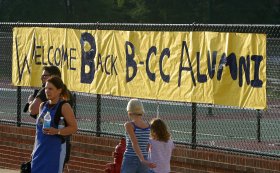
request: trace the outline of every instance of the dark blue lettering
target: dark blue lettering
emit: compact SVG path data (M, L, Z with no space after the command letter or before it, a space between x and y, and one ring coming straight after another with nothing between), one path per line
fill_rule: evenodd
M236 80L237 78L237 66L236 57L234 53L231 53L227 58L225 54L226 53L223 53L220 61L218 70L217 75L217 79L220 80L221 80L221 78L223 70L224 65L227 66L229 66L230 73L233 80Z
M126 56L126 82L129 82L136 76L137 72L137 65L135 61L133 60L135 55L134 45L130 42L128 41L127 40L125 44ZM130 66L133 70L132 74L133 75L129 76L129 68ZM129 47L131 50L131 54L129 54Z
M203 83L205 83L207 80L207 76L205 74L201 74L200 71L200 52L196 52L197 64L197 78L198 82Z
M82 34L80 39L82 59L81 66L81 83L90 83L94 80L95 68L94 62L94 58L96 54L96 45L95 38L89 33L85 33L87 32L83 33ZM90 50L86 51L85 48L85 44L88 43L89 43L90 47ZM86 73L85 68L87 65L89 68L89 72Z
M237 78L237 64L236 55L233 53L231 53L227 58L226 66L229 66L231 76L233 80L236 80Z
M18 70L17 68L19 75L19 81L21 82L24 69L26 68L24 67L27 67L28 73L28 74L32 73L30 72L30 68L28 64L27 55L25 55L24 62L22 68L23 69L20 69L20 65L21 63L19 61L20 58L18 53L19 53L18 49L18 45L17 38L16 39L16 50L17 64ZM33 51L35 51L35 46L31 47L33 48Z
M248 86L250 83L250 58L248 55L245 62L245 57L241 56L239 62L239 87L242 87L243 83L243 75L242 70L243 68L245 75L245 79Z
M110 57L110 55L107 55L105 59L104 70L105 68L105 73L108 75L110 75L110 73L107 69L107 61Z
M114 59L113 55L111 55L111 74L113 74L113 69L115 71L116 75L118 75L115 64L117 59L117 57Z
M213 78L215 73L216 59L217 55L217 51L213 51L212 54L212 66L211 64L210 55L210 51L208 51L207 54L207 63L209 76L212 80Z
M156 56L157 50L158 49L154 46L152 46L148 51L146 61L146 72L148 76L148 77L151 81L155 81L155 73L152 73L149 68L149 66L151 55L153 52Z
M165 75L163 71L163 59L166 55L169 59L170 55L170 51L169 48L165 48L165 50L164 48L160 56L159 66L161 78L164 79L162 80L168 83L170 81L170 77L169 75Z
M263 59L264 58L260 55L252 55L251 57L251 61L252 59L255 63L254 68L254 78L255 79L251 80L251 85L252 87L261 88L263 83L263 81L259 79L259 77L260 63Z
M191 63L190 59L187 45L186 41L183 41L182 44L182 49L181 54L180 65L179 70L178 85L180 88L181 84L182 71L190 71L191 73L191 75L194 86L196 86L196 82L194 76L194 72L193 72ZM184 50L186 50L187 57L188 61L189 67L183 67L183 60L184 54Z
M223 68L226 63L227 60L226 57L225 53L223 53L220 60L217 74L217 80L221 80L222 72L223 72Z
M55 64L56 66L59 66L60 63L61 62L61 50L59 48L56 48L55 52L54 52L54 60L55 60ZM58 54L59 58L57 58L57 54ZM57 60L58 59L58 60Z
M97 67L96 68L98 71L99 67L100 66L101 66L101 70L103 73L102 59L102 57L100 53L99 52L97 62Z
M48 61L50 65L54 65L53 64L50 60L50 53L52 49L53 51L53 46L50 46L48 50L48 56L47 54Z
M34 59L35 57L35 64L40 65L41 65L41 63L38 59L43 55L39 54L36 53L38 53L37 50L42 48L40 47L42 46L35 46L36 50L35 48L35 54Z
M65 62L66 60L67 69L69 69L68 58L67 47L64 51L64 47L62 44L62 48L60 49L62 49L62 53L61 57L63 57L63 62ZM63 63L60 64L62 69L63 66Z
M72 70L76 70L76 68L72 67L72 61L77 59L76 58L73 54L75 54L72 52L76 52L76 49L74 48L70 48L70 69Z
M44 46L42 46L42 63L43 65L47 65L49 64L45 62L44 53Z

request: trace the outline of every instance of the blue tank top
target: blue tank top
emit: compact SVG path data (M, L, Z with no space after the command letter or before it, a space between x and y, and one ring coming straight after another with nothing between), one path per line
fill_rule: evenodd
M141 128L135 125L135 123L131 122L134 127L134 132L138 142L138 144L145 159L148 155L147 146L149 141L150 131L150 126L146 128ZM126 132L126 149L124 155L124 156L137 157L137 156L132 146L132 143L128 134Z
M61 146L61 138L57 135L47 135L43 133L43 124L44 118L43 118L47 111L49 111L51 116L51 127L57 128L57 125L55 125L54 120L55 115L58 107L60 103L60 100L57 104L50 108L47 102L43 107L41 112L36 121L36 135L33 153L32 152L31 172L34 173L58 173L59 171L60 156Z

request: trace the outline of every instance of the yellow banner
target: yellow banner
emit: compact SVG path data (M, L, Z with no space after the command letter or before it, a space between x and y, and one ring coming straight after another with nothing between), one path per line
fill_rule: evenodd
M59 66L62 72L62 78L70 90L90 93L151 99L216 104L261 109L266 109L266 34L229 33L211 32L170 32L95 30L85 30L33 27L23 27L13 29L13 76L12 83L17 86L41 86L40 76L43 66L54 65Z

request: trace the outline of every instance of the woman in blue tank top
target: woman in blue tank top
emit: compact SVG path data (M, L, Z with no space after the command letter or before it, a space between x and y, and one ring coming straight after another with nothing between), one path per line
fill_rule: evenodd
M58 129L58 125L55 121L55 117L57 110L59 106L67 97L66 93L67 89L59 77L52 77L47 80L45 88L46 95L48 99L48 101L41 104L40 107L40 113L36 121L36 135L34 147L32 154L31 171L33 173L63 173L63 165L66 152L65 151L65 143L62 144L62 140L60 136L69 135L75 133L77 130L77 123L75 119L73 110L69 104L64 102L61 107L61 114L63 115L66 122L67 126L61 129ZM44 120L44 115L48 112L51 118L50 128L43 128Z
M148 152L147 151L148 141L149 143L150 128L149 124L144 121L143 121L142 117L144 113L144 109L142 103L137 99L132 99L128 102L127 109L128 115L132 121L126 122L124 125L126 132L126 149L124 153L121 170L121 173L147 173L149 172L149 168L154 168L157 166L153 163L151 163L147 161Z

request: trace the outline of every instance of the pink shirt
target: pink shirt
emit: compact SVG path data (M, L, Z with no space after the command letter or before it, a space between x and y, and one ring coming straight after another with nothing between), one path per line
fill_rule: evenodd
M174 148L175 147L173 142L171 139L167 142L158 141L156 140L150 139L149 142L151 146L149 150L148 156L148 160L154 163L156 163L157 167L152 169L154 172L159 173L169 173L170 171L170 162L172 151Z

